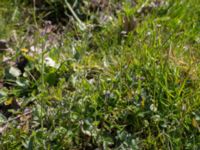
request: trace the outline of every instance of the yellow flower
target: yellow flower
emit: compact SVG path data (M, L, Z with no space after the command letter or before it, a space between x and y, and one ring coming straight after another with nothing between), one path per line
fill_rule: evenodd
M28 49L26 48L21 48L21 52L27 53L28 51Z
M13 100L13 98L10 98L8 99L3 103L7 106L8 105L11 105Z

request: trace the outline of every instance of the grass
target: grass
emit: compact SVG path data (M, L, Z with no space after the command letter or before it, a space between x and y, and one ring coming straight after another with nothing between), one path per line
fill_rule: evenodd
M11 65L7 64L1 67L2 71L1 80L9 85L4 85L0 90L1 111L0 116L0 129L6 128L0 137L0 149L128 149L200 149L200 143L200 83L199 79L200 71L199 61L200 57L199 48L200 36L200 3L196 0L175 0L177 1L167 0L165 4L150 11L145 15L140 15L136 12L144 4L141 0L133 9L124 1L121 11L117 11L115 15L105 11L110 19L101 23L98 12L89 12L87 19L83 21L86 26L86 30L82 30L74 19L70 19L62 33L54 35L56 42L49 40L52 33L45 33L42 37L39 30L34 28L35 24L29 15L33 15L33 9L30 9L27 17L21 10L22 4L14 5L9 1L4 7L13 7L9 13L12 17L18 10L18 16L11 22L1 21L0 28L1 38L10 38L15 31L17 39L10 43L15 55L5 52L1 55L9 57L15 63L14 67L19 70L19 57L28 59L22 75L14 77L9 71ZM126 35L120 34L124 27L123 18L125 14L130 17L135 16L137 20L137 27ZM50 57L59 67L54 64L49 65L45 60ZM28 40L31 26L35 32L30 32L33 40ZM93 29L95 17L99 23L97 27ZM3 20L8 19L1 8ZM31 52L31 47L38 48L37 52ZM42 18L37 18L39 28L41 23ZM23 52L21 48L26 48L29 52ZM17 101L16 107L10 107ZM113 2L114 7L118 2ZM9 28L5 29L7 23ZM17 23L21 25L16 28ZM26 114L27 110L31 112Z

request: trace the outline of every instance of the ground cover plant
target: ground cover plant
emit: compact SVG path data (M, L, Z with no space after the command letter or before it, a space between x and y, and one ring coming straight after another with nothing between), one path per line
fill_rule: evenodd
M145 1L139 0L112 0L108 1L102 0L43 0L14 0L1 0L0 5L0 110L0 149L53 149L57 150L74 149L103 149L125 150L146 149L181 149L196 150L200 149L200 83L199 79L200 71L200 0L168 0L164 1L160 0Z

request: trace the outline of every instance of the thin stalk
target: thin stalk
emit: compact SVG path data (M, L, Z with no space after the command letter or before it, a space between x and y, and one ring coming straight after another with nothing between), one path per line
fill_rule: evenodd
M82 30L85 30L86 29L86 25L82 22L76 14L71 6L68 2L69 1L65 0L65 2L68 8L72 14L73 16L80 26L81 31Z
M43 43L41 57L42 62L40 63L42 63L41 66L41 74L42 86L42 90L45 89L44 76L44 68L45 70L44 60L45 50L44 52L45 47L45 43ZM42 114L44 106L43 97L41 100L41 117L40 115L41 119L40 117L41 121L41 127L43 130L43 112Z
M43 41L42 46L41 61L41 77L42 87L42 91L43 93L43 89L47 89L45 87L45 83L44 78L45 68L44 59L46 51L45 52L46 47L46 43L44 42L46 42L46 38L44 37L45 40ZM41 123L41 128L43 129L44 124L43 119L43 112L42 114L45 105L44 104L44 100L42 95L41 102L41 117L40 115ZM45 28L45 32L44 36L45 36L47 32Z
M35 0L33 0L33 9L34 9L33 13L33 17L36 28L38 28L38 26L36 16L36 5Z

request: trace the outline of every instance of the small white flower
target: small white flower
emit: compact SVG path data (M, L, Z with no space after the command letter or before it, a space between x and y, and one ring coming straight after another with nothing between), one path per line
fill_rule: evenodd
M42 53L42 49L40 48L34 47L36 46L31 46L30 48L31 52L38 52L36 53L41 54Z
M91 84L92 84L96 81L93 79L91 79L87 81Z
M186 51L188 51L190 47L188 46L190 45L186 45L182 48Z
M19 77L21 75L21 71L17 68L16 67L12 67L9 69L9 73L13 76L15 77Z
M48 66L58 69L60 65L55 62L52 58L48 57L46 57L45 60L45 64Z
M187 108L185 104L183 104L182 107L182 111L186 111Z
M151 31L148 31L147 34L147 36L150 36L152 34Z
M160 115L155 115L150 118L155 122L161 121L160 120Z
M150 110L154 112L158 111L157 110L157 106L156 108L155 104L151 104L150 106Z

